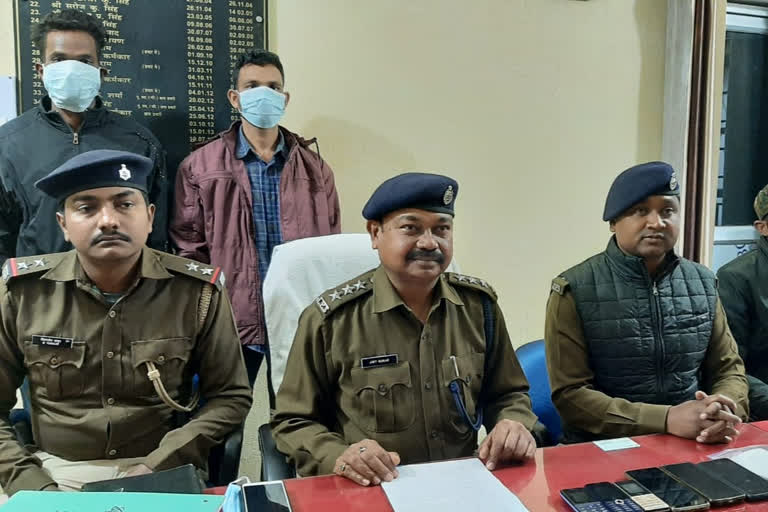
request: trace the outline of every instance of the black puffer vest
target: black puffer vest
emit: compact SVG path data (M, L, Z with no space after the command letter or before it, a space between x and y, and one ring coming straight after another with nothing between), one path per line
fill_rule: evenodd
M613 237L605 251L566 271L563 276L569 283L583 327L596 389L610 396L623 398L633 402L674 405L693 399L699 384L699 372L710 342L717 296L715 276L708 268L670 253L665 268L656 279L652 280L642 259L622 253Z

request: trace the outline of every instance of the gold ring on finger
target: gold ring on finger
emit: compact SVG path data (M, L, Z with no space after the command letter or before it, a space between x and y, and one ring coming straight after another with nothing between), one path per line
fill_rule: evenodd
M365 446L361 446L360 448L359 446L359 453L361 453L361 454L366 451L367 448Z
M342 463L339 468L340 472L343 473L344 473L347 467L347 465L346 463Z

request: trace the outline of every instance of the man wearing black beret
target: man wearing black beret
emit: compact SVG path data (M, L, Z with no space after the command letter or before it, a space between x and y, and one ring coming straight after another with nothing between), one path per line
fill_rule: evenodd
M3 266L0 284L0 484L9 495L21 490L76 490L88 482L141 474L191 463L205 469L209 449L242 424L252 400L231 308L220 269L148 248L146 244L156 208L147 201L148 181L154 164L150 158L122 151L96 150L76 155L35 184L59 206L58 221L65 238L76 248L69 252L8 259ZM34 450L17 440L9 424L9 410L15 402L15 391L27 376L30 393L29 409L34 437ZM180 427L173 411L191 413L191 420ZM199 389L193 392L193 375L199 375Z
M607 198L603 217L613 233L606 250L567 270L553 280L546 315L545 338L553 401L563 420L565 442L572 442L655 433L667 433L704 443L727 442L739 433L734 427L748 416L747 387L744 369L718 296L715 276L708 268L675 255L674 250L680 231L679 185L672 167L659 161L628 168L615 179Z
M527 381L516 358L494 291L483 279L445 272L452 258L454 205L458 191L458 182L445 176L409 172L386 181L376 189L363 211L374 250L378 249L381 265L321 295L302 313L277 399L272 428L278 449L289 457L302 476L335 472L362 485L376 485L397 477L396 465L471 456L477 447L477 430L484 424L489 433L479 448L478 456L491 471L504 461L533 457L536 444L530 432L538 423L531 409Z

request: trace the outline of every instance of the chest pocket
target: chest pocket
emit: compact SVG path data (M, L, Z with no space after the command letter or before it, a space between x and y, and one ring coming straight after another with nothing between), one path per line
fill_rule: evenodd
M410 427L415 421L414 401L409 363L405 361L393 366L365 369L357 367L351 369L351 379L355 397L354 401L357 418L354 418L364 430L371 432L386 433L400 432Z
M455 357L455 366L453 359L449 358L441 361L442 377L442 391L449 399L449 417L452 428L461 434L471 434L473 430L458 410L454 402L454 398L449 387L452 381L456 380L461 388L460 392L468 414L475 419L477 412L477 404L482 386L484 374L485 353L472 353ZM458 379L456 374L458 368Z
M85 378L83 371L83 365L86 349L85 343L75 344L70 348L42 346L27 342L24 351L25 359L29 374L30 384L35 387L43 388L49 399L56 400L80 395L84 392Z
M152 362L161 370L163 383L170 394L182 385L185 368L190 358L193 345L190 337L177 337L152 340L141 340L131 342L131 364L133 368L133 384L134 392L139 396L156 396L154 387L147 374L148 370L145 363Z

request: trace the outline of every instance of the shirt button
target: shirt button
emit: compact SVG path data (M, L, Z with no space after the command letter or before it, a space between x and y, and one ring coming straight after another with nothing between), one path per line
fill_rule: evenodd
M112 449L108 452L109 456L115 456L117 452L115 449Z
M425 387L426 390L431 390L432 388L432 386L430 382L426 382L424 387Z
M382 383L383 384L379 384L378 389L378 391L382 393L386 393L387 391L387 387L386 385Z
M107 404L109 405L113 405L115 403L115 399L111 397L107 399Z
M435 430L434 430L430 433L430 437L433 439L438 439L439 437L439 432L438 432Z
M50 362L52 365L56 365L58 362L58 358L54 356L55 357L51 357Z
M113 351L109 351L108 353L107 351L106 357L110 359L114 357L114 355L115 355Z
M117 313L113 310L110 310L108 316L111 318L115 318L116 314Z
M163 363L165 360L165 359L164 355L159 355L157 359L158 364L159 363Z

